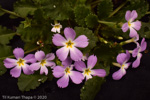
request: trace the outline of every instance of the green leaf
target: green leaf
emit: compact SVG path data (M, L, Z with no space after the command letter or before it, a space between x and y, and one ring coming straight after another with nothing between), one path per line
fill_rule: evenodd
M27 18L25 19L27 20L20 22L24 24L24 28L31 27L31 23L32 19Z
M19 89L19 90L24 91L31 91L29 90L37 88L40 84L45 82L47 80L47 76L43 75L34 74L32 75L27 75L21 74L21 75L18 79L18 84L17 82Z
M16 12L18 14L22 17L27 17L29 15L33 15L35 10L37 9L36 5L34 5L34 2L33 4L31 0L21 0L17 1L14 5L14 12Z
M99 20L100 19L104 19L109 18L107 17L111 14L109 13L112 13L113 9L113 5L112 0L101 0L101 1L98 6L97 11Z
M81 3L86 4L84 3L88 0L79 0Z
M100 90L101 86L104 82L104 79L96 76L94 77L93 78L86 81L84 86L82 87L80 97L81 100L94 100L94 99L96 95Z
M86 16L90 13L90 8L88 6L82 5L78 5L74 8L75 20L76 21L78 25L83 26L87 25L85 24L85 20Z
M140 30L138 32L140 36L140 37L144 37L150 39L150 23L148 22L149 23L142 22L142 26Z
M5 27L0 26L0 43L1 45L5 45L9 43L9 40L13 38L13 37L16 33L15 34L12 30L8 29Z
M72 17L73 15L73 8L76 1L77 0L50 0L45 3L41 5L43 6L42 9L44 12L45 18L51 18L53 20L68 20L70 18L74 18Z
M3 60L0 60L0 76L4 74L7 70L5 66L4 65Z
M12 55L12 48L11 47L6 45L4 46L5 45L0 45L0 49L1 47L0 52L0 59L4 58L8 56Z
M75 27L75 31L77 35L77 36L82 35L88 36L87 37L89 41L89 44L86 48L82 49L84 53L88 53L90 50L96 46L96 41L97 43L98 39L94 34L92 31L87 28L79 27Z
M96 15L94 14L90 14L86 17L85 22L86 20L86 25L90 28L92 28L98 25L98 19Z
M116 47L111 47L106 44L101 43L100 45L97 45L97 47L93 52L94 54L95 52L95 54L98 58L98 60L108 64L110 64L117 59L116 58L116 57L119 51L120 53L122 49L123 48L119 45L114 46Z

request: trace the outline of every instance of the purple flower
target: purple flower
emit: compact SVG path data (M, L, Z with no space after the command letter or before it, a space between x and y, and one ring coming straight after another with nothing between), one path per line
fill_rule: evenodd
M73 82L73 83L78 84L80 84L84 78L84 76L82 75L83 74L77 71L73 71L73 66L71 65L72 61L70 58L67 58L66 60L62 62L63 68L62 66L58 66L54 67L53 71L53 75L57 78L61 78L57 81L57 85L62 88L64 88L68 86L69 80L69 76Z
M63 47L57 50L56 53L56 54L61 61L64 61L67 57L69 53L70 50L70 56L72 60L76 61L81 60L83 55L81 51L75 47L77 47L84 48L88 46L88 40L86 36L85 35L81 35L75 39L76 34L74 30L71 28L65 28L64 30L64 34L66 38L66 39L61 35L60 34L56 34L54 35L52 40L55 45L58 46L63 46Z
M92 79L92 74L94 76L105 77L106 75L106 71L103 69L92 69L95 65L97 62L97 57L93 55L92 55L88 57L87 64L87 68L84 62L82 61L76 61L75 64L74 63L76 69L83 72L82 74L83 74L85 78L86 76L86 80L90 79L91 77Z
M55 63L50 60L53 60L55 57L56 56L52 53L50 53L45 56L45 53L42 51L37 51L35 54L35 59L39 62L33 63L31 64L29 68L31 71L36 71L40 69L40 74L46 73L44 74L47 75L48 73L47 65L48 66L54 67L55 65Z
M116 65L117 66L121 68L117 71L115 72L114 72L112 76L114 80L119 80L126 74L126 70L130 65L132 63L129 63L131 62L127 63L130 58L130 54L126 49L126 53L122 53L118 54L117 59L118 64L117 62Z
M145 43L145 38L143 38L141 42L141 44L140 46L137 42L137 48L134 49L132 53L133 58L134 57L138 57L137 58L134 62L133 61L132 68L137 68L140 64L140 60L142 56L143 55L139 52L142 52L146 49L147 45L146 41Z
M136 30L140 30L141 26L141 22L139 21L132 22L138 17L137 11L136 13L136 10L131 11L133 12L129 11L127 11L125 15L125 20L126 18L127 22L123 24L122 29L123 32L126 32L129 28L130 30L130 35L129 33L130 37L135 37L137 34Z
M13 75L11 76L16 78L19 77L21 73L21 69L23 69L24 74L28 74L27 75L34 73L28 69L29 67L30 66L26 63L32 63L36 62L36 61L33 54L28 54L25 58L24 55L24 50L21 48L15 48L13 51L13 53L16 58L17 59L6 58L4 61L4 66L7 68L14 68L10 70L10 74Z

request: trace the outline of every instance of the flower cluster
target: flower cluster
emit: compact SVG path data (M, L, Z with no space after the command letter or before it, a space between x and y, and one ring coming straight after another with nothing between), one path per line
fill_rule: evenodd
M112 76L114 80L118 80L122 78L126 73L126 70L130 65L132 63L127 61L130 59L130 53L132 53L132 57L135 57L133 58L137 57L135 61L132 64L132 68L136 68L140 65L140 61L142 56L141 52L142 52L146 49L147 45L147 44L144 37L142 40L140 45L137 41L139 40L139 36L136 31L136 30L140 30L141 26L141 22L139 21L132 22L138 17L138 16L137 12L135 10L131 11L127 11L125 15L125 19L129 22L124 23L122 27L122 31L125 32L129 29L130 29L130 33L129 36L134 39L132 42L136 43L136 47L137 46L132 52L131 50L129 54L129 51L126 50L126 53L122 53L118 54L117 58L117 62L119 63L112 63L116 66L121 68L118 71L114 72Z
M55 63L51 61L55 58L55 55L53 53L47 54L45 57L45 53L42 51L37 51L34 56L34 54L28 54L28 55L24 57L24 50L21 48L18 48L14 49L13 53L16 58L16 59L7 58L4 60L4 64L6 68L14 68L10 70L10 75L11 73L12 77L18 78L20 76L22 69L24 73L25 74L29 75L35 73L33 72L39 69L40 69L40 74L46 73L45 74L47 75L48 74L48 70L47 67L50 66L52 67L55 66Z
M52 60L56 59L55 58L55 55L52 53L50 53L46 55L45 54L42 50L38 51L34 54L28 54L25 58L24 56L24 52L22 48L15 48L13 52L16 59L7 58L4 60L4 64L6 68L14 68L12 69L11 69L10 73L13 77L17 78L19 77L21 73L21 69L23 69L24 74L25 74L29 75L34 73L34 71L40 70L40 74L43 74L48 75L48 71L47 67L51 67L54 77L59 78L60 78L57 82L58 86L62 88L64 88L68 86L69 80L69 76L74 84L80 84L86 77L86 80L90 79L93 76L105 77L106 75L106 71L103 69L93 69L93 68L97 62L97 57L93 55L92 55L88 57L88 54L85 55L76 47L83 48L87 47L89 43L87 38L85 35L81 35L79 36L75 39L76 34L74 30L71 28L68 27L64 29L64 32L65 38L61 35L57 33L53 35L52 42L57 46L63 46L55 52L58 58L62 61L62 65L56 65ZM87 60L87 68L83 61L84 61Z
M106 73L106 71L102 69L92 69L95 65L97 61L97 57L93 55L92 55L87 58L87 55L85 56L83 56L82 52L76 47L83 48L87 47L89 43L87 38L85 35L81 35L79 36L75 39L76 34L74 30L72 28L68 28L68 27L64 29L64 32L65 38L61 35L60 34L56 34L54 35L52 40L54 44L54 45L59 46L63 46L55 52L58 58L62 61L62 66L58 66L54 67L53 71L53 75L57 78L61 78L57 81L58 86L62 88L64 88L68 86L69 81L69 77L71 78L72 82L79 85L86 76L86 80L90 78L92 78L92 74L94 76L105 77ZM85 60L87 59L87 68L84 62L80 60ZM74 61L74 64L72 64L72 61Z

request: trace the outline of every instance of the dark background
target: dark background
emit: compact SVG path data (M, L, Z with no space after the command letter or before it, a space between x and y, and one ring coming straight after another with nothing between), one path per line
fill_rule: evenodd
M130 65L130 67L127 71L126 75L120 80L118 81L113 80L111 76L114 71L118 70L119 69L115 67L111 68L109 76L106 77L106 81L102 86L101 90L99 92L96 96L95 100L150 100L150 40L146 40L148 44L147 47L147 52L143 53L143 57L142 57L140 66L136 69L132 69ZM76 85L71 82L70 82L68 87L64 89L58 88L57 84L56 83L57 79L54 78L52 81L48 81L43 84L40 85L37 89L29 91L30 92L24 92L19 91L17 84L17 79L12 77L11 76L9 70L2 76L0 76L0 99L2 99L2 96L6 95L7 96L18 96L22 95L33 96L47 96L47 100L80 100L80 89L82 88L83 84L83 83L79 85ZM0 25L6 26L7 27L14 30L14 26L17 26L22 19L9 19L9 18L8 14L6 14L0 17ZM12 5L15 0L0 0L0 3L4 9L12 10ZM11 42L11 44L13 48L18 47L23 47L24 44L18 36L15 36ZM125 45L124 48L131 49L132 49L136 46L133 44L128 44L130 45ZM143 21L148 21L148 20L147 16L142 18Z

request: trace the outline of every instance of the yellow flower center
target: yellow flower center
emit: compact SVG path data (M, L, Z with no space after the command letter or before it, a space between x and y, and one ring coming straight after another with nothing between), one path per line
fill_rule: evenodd
M131 24L130 21L128 21L128 25L130 28Z
M85 68L84 74L88 75L92 72L91 71L88 67L86 70Z
M40 63L41 66L44 66L46 64L46 60L44 58Z
M26 61L20 58L19 59L17 62L18 65L20 66L24 66L24 63Z
M71 49L74 44L70 39L67 43L66 41L66 45L68 49L70 47Z
M124 69L125 65L124 64L120 67L123 69Z
M68 74L70 73L70 68L68 66L65 70L65 73Z
M55 25L54 28L58 28L56 29L60 28L60 25Z

